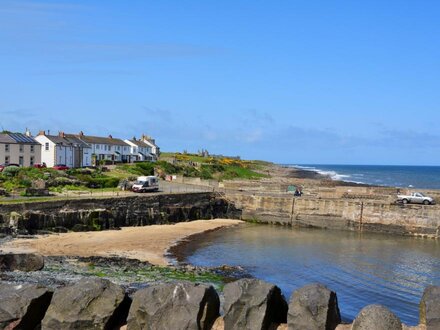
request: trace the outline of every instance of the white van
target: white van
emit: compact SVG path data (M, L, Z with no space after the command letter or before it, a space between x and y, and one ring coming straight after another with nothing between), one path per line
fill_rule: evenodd
M155 176L140 176L132 187L132 191L134 192L138 192L143 193L141 192L158 191L159 189L159 181L157 177Z

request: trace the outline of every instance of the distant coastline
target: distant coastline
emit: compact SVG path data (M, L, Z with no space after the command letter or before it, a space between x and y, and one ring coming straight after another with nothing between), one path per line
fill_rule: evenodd
M321 179L322 180L328 179L346 185L359 185L406 188L429 189L440 189L440 166L408 166L386 165L343 165L309 164L279 164L282 166L295 169L298 177Z

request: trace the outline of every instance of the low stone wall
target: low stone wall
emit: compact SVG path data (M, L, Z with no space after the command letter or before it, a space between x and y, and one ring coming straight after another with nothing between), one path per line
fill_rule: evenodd
M14 204L0 205L0 231L9 234L14 233L31 234L43 231L92 230L98 230L109 229L127 226L139 226L170 223L201 219L224 218L240 218L241 212L224 199L213 193L187 193L180 194L143 195L113 198L99 198Z
M242 210L242 220L295 226L316 227L321 228L379 232L402 235L421 236L435 238L440 237L440 207L436 205L404 205L394 204L387 201L381 201L338 199L330 199L303 197L297 198L286 194L282 195L264 195L228 192L225 197Z
M295 291L287 303L278 286L255 279L243 279L227 284L223 291L223 317L220 317L221 304L218 292L210 285L185 282L155 285L139 290L130 296L119 286L105 279L99 278L86 278L68 286L59 288L54 291L36 284L26 284L0 283L0 299L6 308L7 312L0 313L0 328L5 329L91 329L119 329L127 325L127 329L191 329L216 330L249 329L332 330L336 329L369 330L385 329L390 330L409 329L401 323L400 319L384 306L370 305L362 309L351 325L342 325L337 294L321 284L310 284ZM440 287L430 287L426 288L420 303L420 329L434 330L440 328Z

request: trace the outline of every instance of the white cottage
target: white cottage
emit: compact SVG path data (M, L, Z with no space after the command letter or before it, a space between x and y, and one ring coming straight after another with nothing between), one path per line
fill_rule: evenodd
M154 160L156 160L159 158L160 154L160 149L153 138L144 134L143 134L140 140L146 144L150 147L151 147L151 154Z
M127 143L120 139L114 138L110 135L107 137L102 137L85 135L82 131L77 135L68 134L67 136L73 136L90 145L93 158L95 163L99 161L126 162L132 162L131 158L130 147Z
M73 136L68 136L62 132L57 135L48 135L42 130L35 139L41 144L41 159L49 168L59 164L62 164L72 168L88 166L92 166L92 153L91 148L88 144Z
M132 157L132 161L154 161L155 159L154 155L152 155L152 147L146 143L142 141L135 138L129 140L128 139L124 140L130 147L130 152Z

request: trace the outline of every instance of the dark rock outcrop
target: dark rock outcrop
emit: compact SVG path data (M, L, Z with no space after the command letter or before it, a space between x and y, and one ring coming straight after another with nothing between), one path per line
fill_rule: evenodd
M42 286L30 284L19 284L0 283L0 329L34 329L39 326L50 303L52 296L52 292Z
M122 288L105 279L83 279L73 285L56 290L53 296L52 301L42 322L42 329L112 329L124 324L129 308L130 302Z
M264 330L268 329L275 324L285 323L287 318L287 304L280 290L277 286L255 279L243 279L227 284L224 289L225 304L224 305L224 317L225 329L259 329Z
M38 254L28 253L19 253L15 254L9 253L7 254L0 254L0 271L13 271L17 270L22 271L34 271L41 270L44 266L44 260L42 256Z
M440 286L428 286L425 290L423 294L422 298L420 302L420 323L426 325L426 329L429 330L440 329Z
M219 314L220 301L216 290L211 286L189 283L182 283L176 284L170 283L168 284L158 285L137 291L134 295L128 318L128 327L130 330L145 329L169 330L190 329L196 329L207 330L211 328Z
M201 219L224 218L240 218L242 212L236 209L231 203L214 193L191 193L189 194L166 194L144 195L108 198L97 198L14 204L2 205L0 212L0 233L11 234L19 232L33 234L43 230L56 231L63 230L74 230L78 231L115 229L128 226L142 226L156 224L174 223Z
M402 330L402 324L398 317L387 308L381 305L370 305L363 308L357 316L352 325L352 330Z
M316 283L308 285L297 290L293 293L289 304L288 319L288 330L328 330L335 329L341 320L336 293L330 290L324 285Z

